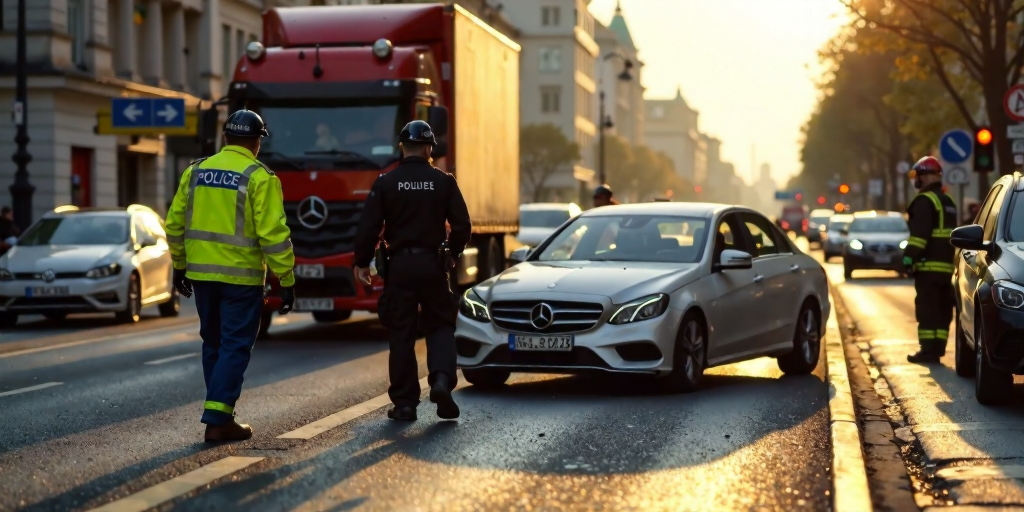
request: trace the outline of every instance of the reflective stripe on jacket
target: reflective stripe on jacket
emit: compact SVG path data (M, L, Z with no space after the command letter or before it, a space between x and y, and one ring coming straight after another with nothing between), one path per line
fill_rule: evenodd
M233 284L263 285L267 267L280 279L282 286L292 286L295 280L293 274L294 256L283 205L283 195L280 180L245 148L229 145L213 156L193 162L183 174L166 220L166 230L175 269L186 269L188 278L203 281L216 281Z
M951 231L956 227L957 219L955 202L941 190L941 184L935 184L920 191L908 207L910 235L904 254L905 263L914 265L914 270L918 272L931 272L953 274L953 265L954 249L949 242Z

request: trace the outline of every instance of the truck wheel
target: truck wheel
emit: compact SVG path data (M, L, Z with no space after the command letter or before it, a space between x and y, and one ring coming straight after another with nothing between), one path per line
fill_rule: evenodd
M485 245L482 261L480 263L480 274L478 274L478 282L484 281L499 274L504 270L503 265L504 261L503 254L496 238L491 237Z
M14 327L17 323L19 314L14 313L0 313L0 328L7 328Z
M266 312L261 314L260 320L259 331L257 337L259 339L264 339L268 337L269 333L268 331L271 325L273 312Z
M348 320L352 314L352 310L339 310L335 311L321 311L313 312L312 315L315 321L321 323L333 323Z

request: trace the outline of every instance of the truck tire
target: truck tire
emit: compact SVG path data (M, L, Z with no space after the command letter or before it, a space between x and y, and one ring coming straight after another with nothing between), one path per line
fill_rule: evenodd
M499 274L504 270L504 256L496 237L490 237L482 246L483 250L478 277L479 283Z
M337 310L335 311L317 311L312 313L314 320L319 323L333 323L348 320L352 314L352 310Z

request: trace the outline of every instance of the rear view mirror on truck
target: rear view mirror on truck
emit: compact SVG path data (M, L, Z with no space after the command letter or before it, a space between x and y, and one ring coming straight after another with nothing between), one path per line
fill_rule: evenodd
M447 138L449 126L449 112L447 108L442 106L430 106L428 109L428 119L427 121L437 138Z

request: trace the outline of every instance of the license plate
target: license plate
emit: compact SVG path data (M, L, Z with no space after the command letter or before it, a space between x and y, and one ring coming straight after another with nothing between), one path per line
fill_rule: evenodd
M298 298L296 301L296 311L329 311L334 309L334 300L329 298L325 299L306 299Z
M69 295L69 287L64 286L62 287L30 287L26 288L26 297L43 297L64 296Z
M509 349L513 351L554 351L567 352L572 350L574 343L574 337L571 335L551 336L521 335L509 334L508 339Z
M891 263L892 260L890 256L875 256L874 258L874 262L878 264L886 264Z
M302 264L295 267L295 273L296 277L307 278L315 278L320 279L324 278L324 264Z

